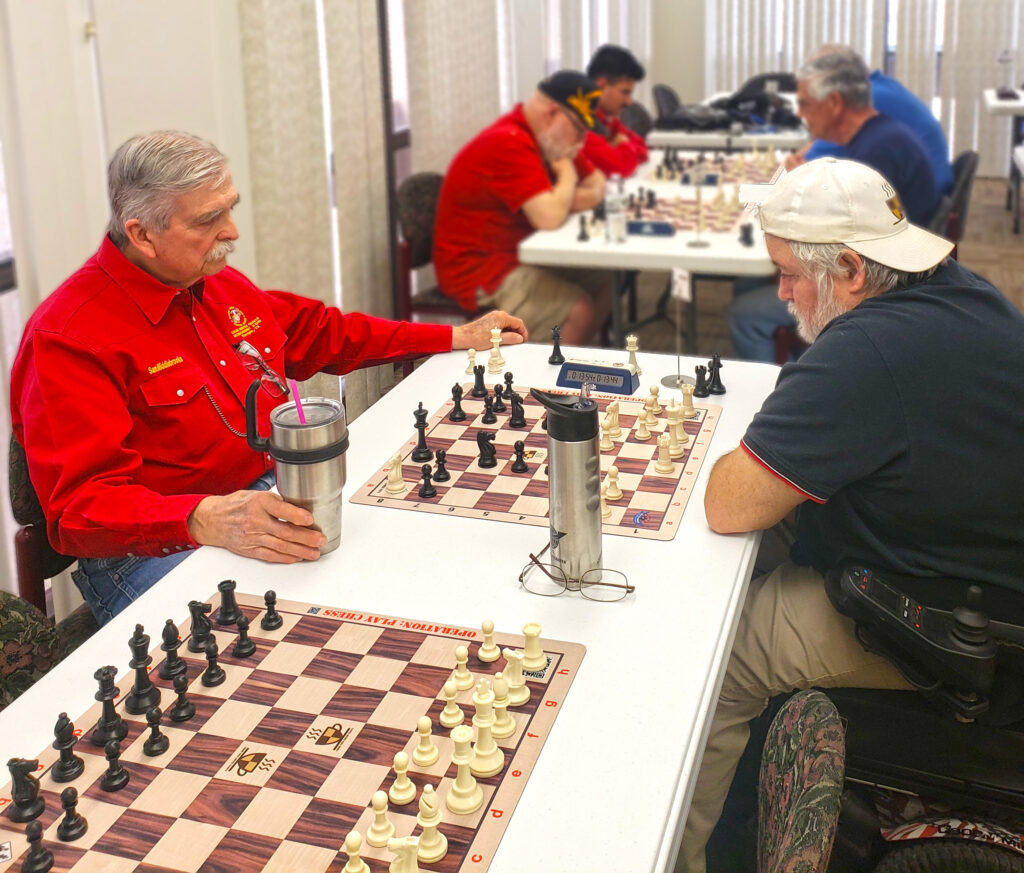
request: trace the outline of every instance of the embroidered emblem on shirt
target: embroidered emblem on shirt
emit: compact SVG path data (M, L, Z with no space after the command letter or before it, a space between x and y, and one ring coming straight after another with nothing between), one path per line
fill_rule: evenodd
M233 325L240 325L246 321L244 314L237 307L231 306L228 310L228 316Z
M230 306L227 313L230 321L235 327L231 331L231 336L236 339L247 337L259 329L261 322L261 318L257 317L249 321L240 309L234 306Z
M183 362L181 355L173 358L162 361L154 365L148 367L148 373L152 375L166 369Z

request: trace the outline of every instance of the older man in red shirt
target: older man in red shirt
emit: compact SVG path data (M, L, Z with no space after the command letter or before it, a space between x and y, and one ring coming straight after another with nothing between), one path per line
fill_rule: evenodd
M527 337L521 321L498 311L461 327L394 322L339 310L284 291L263 291L225 263L238 235L230 213L238 201L224 155L207 142L175 131L136 136L117 149L108 169L112 219L100 249L38 308L28 321L12 374L11 407L14 436L25 449L30 476L46 516L49 540L58 551L81 558L73 577L100 623L109 620L201 543L272 562L315 560L324 541L309 512L260 489L270 488L271 459L247 447L244 408L248 386L257 375L268 390L259 392L258 419L265 434L270 410L284 400L284 378L306 379L321 370L339 375L360 367L458 348L488 348L491 328L501 328L508 342L521 342Z

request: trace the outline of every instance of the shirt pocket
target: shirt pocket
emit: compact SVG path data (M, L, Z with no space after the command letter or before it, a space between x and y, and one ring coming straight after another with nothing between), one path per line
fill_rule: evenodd
M198 367L176 367L169 371L158 375L142 383L140 389L146 406L158 408L183 405L190 401L202 390L207 380L205 375Z
M285 345L288 339L287 335L277 324L271 323L249 338L249 342L259 353L266 364L271 367L278 376L285 378L285 359L284 355Z

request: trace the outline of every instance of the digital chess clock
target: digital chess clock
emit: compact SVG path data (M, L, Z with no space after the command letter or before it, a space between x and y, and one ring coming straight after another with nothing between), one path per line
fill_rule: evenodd
M566 360L561 366L556 382L559 387L580 389L584 383L593 383L597 392L633 395L639 387L639 375L635 366L627 363L575 360Z

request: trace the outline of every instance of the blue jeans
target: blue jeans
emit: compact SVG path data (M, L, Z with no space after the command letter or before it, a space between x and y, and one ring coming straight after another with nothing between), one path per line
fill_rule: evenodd
M72 573L72 578L97 621L102 626L136 599L186 558L191 552L187 550L164 557L135 556L79 559L78 566ZM248 486L248 490L269 491L275 483L274 471L268 471Z
M774 330L780 326L795 327L795 321L788 311L787 304L778 298L778 282L768 284L764 278L755 280L738 280L734 286L735 297L728 309L729 326L735 353L738 359L775 363Z

